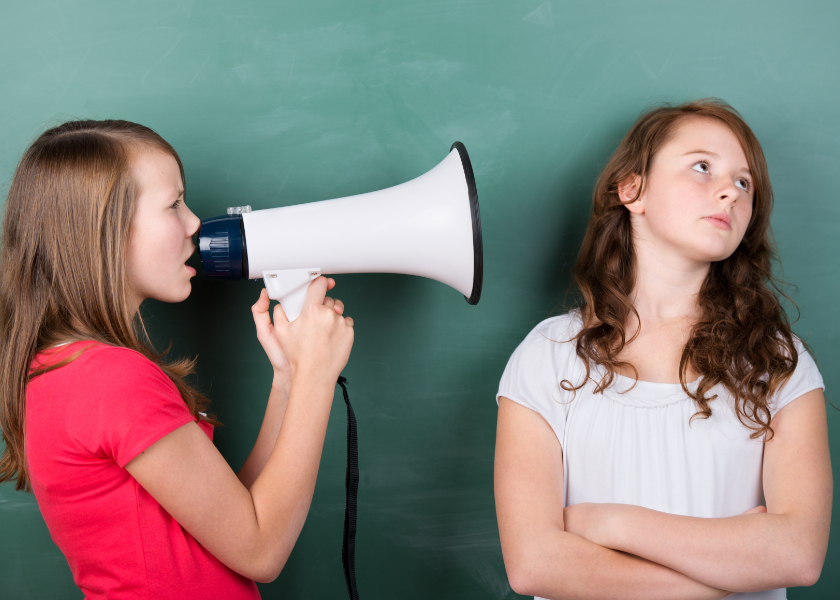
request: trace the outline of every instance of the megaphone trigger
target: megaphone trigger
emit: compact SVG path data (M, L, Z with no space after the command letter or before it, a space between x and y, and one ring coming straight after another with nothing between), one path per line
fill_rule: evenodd
M299 316L303 306L310 283L321 275L321 268L308 268L304 269L292 269L263 271L263 280L270 299L279 301L290 323Z

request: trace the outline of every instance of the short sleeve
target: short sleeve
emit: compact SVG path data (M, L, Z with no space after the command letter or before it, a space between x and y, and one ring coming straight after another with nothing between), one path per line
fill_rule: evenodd
M772 417L789 403L810 391L817 389L825 389L824 381L814 360L805 348L799 338L794 336L794 343L799 356L796 368L790 378L769 403Z
M82 449L96 456L111 457L121 468L155 442L194 419L174 384L159 367L137 352L128 349L101 346L83 353L76 361L81 362L75 369L72 384L76 386L78 401L69 406L65 415L65 425L68 436Z
M583 376L583 371L575 367L578 361L575 351L574 333L569 326L574 315L564 315L543 321L528 334L511 356L501 379L496 399L503 396L540 414L550 425L561 442L564 438L567 411L574 394L563 389L560 384L565 379L576 385Z

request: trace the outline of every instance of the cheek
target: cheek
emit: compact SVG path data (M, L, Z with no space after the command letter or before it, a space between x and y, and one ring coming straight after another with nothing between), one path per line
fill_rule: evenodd
M126 274L129 286L136 291L142 293L146 286L146 282L149 277L147 273L149 261L147 257L148 251L145 247L142 239L138 236L132 235L127 248L126 261Z
M693 207L693 200L696 195L690 186L683 186L678 189L673 187L665 192L654 195L649 199L646 209L652 226L659 230L678 234L681 226L689 222L696 211Z
M160 240L161 250L165 247L168 255L177 259L183 253L184 239L184 230L179 220L175 219L167 223L166 231L160 231L161 236L165 235L166 240Z
M700 201L705 191L700 183L694 181L689 177L666 176L654 173L649 182L648 188L645 193L646 212L651 212L651 216L665 224L667 222L673 224L687 220L694 209L693 206Z
M743 225L743 233L745 233L750 223L753 211L753 206L752 202L744 202L743 205L736 207L736 211L738 214L738 219Z
M151 226L145 226L142 222L133 230L128 247L127 263L129 277L144 279L149 278L157 278L167 262L173 262L173 257L177 258L181 252L182 242L179 237L179 232L173 224L166 222L159 222Z

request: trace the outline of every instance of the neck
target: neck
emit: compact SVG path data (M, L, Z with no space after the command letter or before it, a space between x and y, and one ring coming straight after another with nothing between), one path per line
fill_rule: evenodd
M141 297L129 288L128 298L129 302L129 311L130 319L132 319L139 313L141 305L145 299Z
M650 241L648 236L638 235L634 233L634 247L636 263L636 275L631 300L642 321L650 323L655 322L695 321L698 314L698 298L700 289L708 274L711 263L694 261L679 256L669 248L665 248Z

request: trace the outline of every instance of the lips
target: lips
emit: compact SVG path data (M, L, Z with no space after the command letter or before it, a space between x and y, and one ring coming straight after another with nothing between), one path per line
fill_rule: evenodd
M731 230L731 217L727 213L721 212L703 218L708 221L718 228L726 230Z
M196 252L197 248L194 243L192 246L189 254L184 262L186 263Z
M196 250L196 247L193 243L192 248L190 254L184 262L184 265L186 269L190 272L192 276L196 275L196 270L192 267L190 265L186 264L189 259L195 254Z

